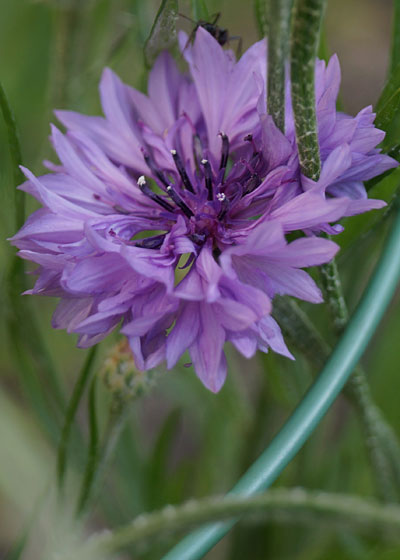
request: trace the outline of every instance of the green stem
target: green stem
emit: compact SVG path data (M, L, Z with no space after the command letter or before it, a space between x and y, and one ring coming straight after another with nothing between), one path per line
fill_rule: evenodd
M254 0L254 12L256 21L258 28L258 33L260 38L264 38L268 35L268 31L270 16L270 0Z
M365 433L365 439L380 494L385 501L398 501L399 497L398 487L392 473L400 472L400 464L397 460L400 456L400 446L392 429L387 424L373 400L365 373L359 365L351 377L346 387L346 392L359 412ZM340 277L335 258L330 263L323 265L320 270L326 300L328 304L337 336L341 336L349 318L348 310L345 301ZM384 443L383 438L389 437L389 441Z
M315 60L317 53L321 24L326 0L295 0L292 20L291 59L292 102L295 121L296 137L299 155L300 166L303 174L315 181L319 178L321 165L320 160L315 104L314 76L315 72Z
M288 53L290 24L290 15L292 0L270 0L268 44L268 67L267 104L268 112L272 117L277 127L283 132L285 128L285 65Z
M300 488L288 489L280 488L252 497L228 496L224 498L208 498L200 500L192 500L182 505L176 506L170 505L159 511L141 515L128 525L105 534L93 535L89 541L94 551L99 550L113 553L126 547L150 540L163 534L179 531L190 526L197 525L208 521L230 519L258 514L277 521L292 522L299 524L336 524L342 527L349 527L382 537L390 536L397 540L400 527L400 506L384 505L373 500L350 495L328 493L320 491L310 491Z
M58 486L60 490L62 489L64 484L67 461L67 455L70 436L71 431L78 407L83 395L86 386L92 370L97 350L97 346L93 346L90 350L87 356L77 381L74 387L72 395L66 411L64 424L62 430L61 437L58 449L57 462L57 474Z
M390 425L388 425L381 412L374 402L364 374L361 369L357 367L345 388L345 394L360 413L366 433L366 440L370 454L376 469L383 453L376 452L376 448L382 448L385 456L390 457L391 468L389 469L386 460L380 464L381 474L386 473L383 480L390 480L393 472L397 480L397 484L400 484L400 451L397 437ZM275 298L274 303L274 315L291 344L307 357L308 361L317 369L321 369L330 355L331 349L309 318L293 300L284 298ZM392 484L388 485L384 482L385 494L392 499L396 494Z

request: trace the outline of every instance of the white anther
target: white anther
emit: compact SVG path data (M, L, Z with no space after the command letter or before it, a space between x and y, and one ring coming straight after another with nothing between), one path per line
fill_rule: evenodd
M201 162L203 165L207 164L208 162L208 160L206 159L202 159Z
M138 178L137 183L140 186L144 186L146 184L146 180L144 175L143 175Z
M175 149L171 149L170 152L173 156L177 154L177 151Z
M172 190L172 186L170 185L166 187L167 192L168 191L171 191Z
M218 193L216 196L217 200L221 202L222 202L226 199L226 195L223 193Z

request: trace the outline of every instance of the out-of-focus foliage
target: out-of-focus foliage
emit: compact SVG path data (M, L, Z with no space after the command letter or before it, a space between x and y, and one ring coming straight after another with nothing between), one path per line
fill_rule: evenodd
M89 519L76 524L71 521L87 459L88 435L87 393L82 400L70 438L63 508L56 500L54 487L57 450L64 410L56 391L59 386L64 402L69 400L86 355L74 347L74 337L50 328L50 318L56 302L35 297L29 303L38 325L32 333L24 296L14 310L6 284L14 253L4 239L14 233L13 167L8 148L6 126L0 121L1 268L0 321L0 558L45 560L74 558L74 549L91 530L120 526L143 512L228 490L267 444L304 393L316 372L300 354L293 363L276 355L259 355L247 362L231 351L228 381L218 396L207 392L190 369L182 367L173 372L160 372L151 391L129 404L129 414L111 462L93 498ZM99 112L97 86L103 66L109 65L133 86L144 89L147 76L143 48L160 4L156 1L128 0L0 0L0 76L19 127L24 164L40 174L43 158L52 158L47 137L53 108L66 108L94 114ZM388 65L391 1L339 0L329 3L325 26L327 49L340 55L344 79L342 97L345 110L353 112L378 99ZM291 524L269 522L239 527L208 556L226 560L278 558L317 560L394 560L400 557L400 547L335 526L298 526ZM347 402L341 397L301 452L275 484L371 495L375 493L359 423ZM344 221L345 231L338 240L343 249L338 259L350 310L355 306L380 251L391 214L383 221L384 210ZM377 401L399 434L400 430L398 347L400 321L396 299L363 360ZM179 2L179 12L195 19L221 12L219 23L234 35L242 35L245 48L258 38L258 26L251 3L224 0L201 2ZM400 183L400 173L395 171L373 186L370 195L389 201ZM96 406L100 435L104 430L112 395L104 383L98 383ZM303 306L328 341L333 342L330 319L324 306ZM176 535L154 543L128 558L158 559L176 539ZM8 333L9 319L17 311L22 323L18 367ZM400 144L400 120L390 117L389 146ZM37 359L31 344L40 338L54 367ZM100 345L94 375L116 339L112 337ZM400 85L392 83L388 100L379 105L399 109L392 101ZM195 25L178 16L177 26L190 32ZM27 212L36 208L34 201L27 199Z

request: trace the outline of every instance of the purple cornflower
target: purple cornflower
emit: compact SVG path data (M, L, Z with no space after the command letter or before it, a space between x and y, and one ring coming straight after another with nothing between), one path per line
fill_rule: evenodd
M292 118L288 101L286 136L277 129L264 107L265 41L254 44L236 64L230 51L224 51L211 35L200 27L193 45L183 49L191 74L182 76L169 54L162 53L150 74L147 96L123 84L108 68L104 71L99 89L105 118L60 111L56 114L68 131L65 135L53 126L52 141L61 165L46 164L53 172L38 178L24 168L28 181L20 187L37 198L44 207L34 213L11 241L20 248L20 256L37 263L39 278L30 293L61 297L53 318L53 327L79 333L78 345L85 348L98 342L118 325L128 338L138 369L152 369L165 359L170 369L187 349L197 374L209 390L219 391L227 374L223 345L228 340L246 357L269 349L292 358L283 340L279 327L271 316L272 300L276 294L286 294L315 303L322 301L320 290L303 268L331 261L338 248L334 242L314 236L318 230L339 231L330 225L346 215L383 205L380 201L366 201L361 181L396 164L374 148L383 136L373 126L369 109L354 119L337 113L334 107L339 77L335 60L326 68L317 62L317 106L323 168L320 182L313 184L300 175ZM288 244L285 233L308 234Z

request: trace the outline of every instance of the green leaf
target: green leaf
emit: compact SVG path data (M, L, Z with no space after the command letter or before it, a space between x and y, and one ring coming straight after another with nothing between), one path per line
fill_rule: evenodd
M178 17L178 4L177 0L162 0L160 7L158 11L149 35L144 47L145 62L148 67L151 67L159 53L164 50L171 48L176 43L176 21Z
M193 0L191 1L192 11L192 16L195 21L198 22L199 20L208 21L210 20L210 15L205 2L204 0Z
M0 107L6 127L10 153L12 161L13 167L14 188L23 182L25 178L20 169L22 162L21 150L16 123L13 113L4 90L0 82ZM16 228L18 229L24 224L25 206L25 193L16 189L14 190L15 206L15 216Z
M384 98L382 102L378 103L379 107L375 121L375 126L380 129L386 131L389 129L400 107L400 87L399 87Z
M319 179L320 169L320 160L315 107L315 93L314 84L315 60L317 53L321 24L326 0L295 0L293 14L291 44L291 62L292 100L300 164L303 174L315 181Z
M82 514L87 504L92 489L93 483L98 465L99 455L99 433L96 400L97 377L94 377L91 383L89 394L88 403L89 429L89 439L88 456L77 506L77 514Z
M380 97L376 105L376 115L375 125L386 132L393 129L393 121L400 113L399 109L400 107L400 0L394 0L393 26L391 51L388 78ZM393 146L388 134L383 143L383 150L386 154ZM396 134L396 138L399 136Z
M61 435L61 439L59 444L57 460L57 475L59 488L62 488L64 482L67 459L68 445L71 431L74 420L87 383L91 373L97 350L97 346L94 346L89 352L87 356L77 381L74 387L72 395L65 415L65 419Z

